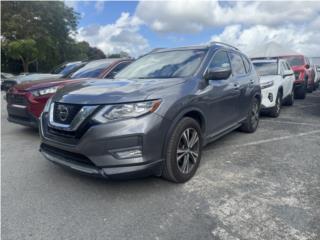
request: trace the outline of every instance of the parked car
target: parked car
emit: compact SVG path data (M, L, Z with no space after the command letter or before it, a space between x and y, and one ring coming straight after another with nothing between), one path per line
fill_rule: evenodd
M303 99L307 96L306 95L307 91L312 92L312 91L314 87L314 73L312 69L310 67L310 63L308 59L303 55L292 55L288 56L282 56L279 58L283 58L287 60L291 66L294 72L296 80L295 83L295 94L296 98Z
M41 142L40 150L47 159L55 163L85 173L110 178L132 177L153 175L162 176L170 181L182 183L187 181L195 174L201 158L202 146L238 128L246 132L252 133L258 128L261 97L259 79L251 62L242 52L232 46L213 42L211 45L158 50L143 56L118 73L112 81L88 81L69 85L59 90L47 104L41 116Z
M72 74L69 79L53 79L37 81L33 81L16 85L9 90L6 97L7 101L8 121L19 124L32 127L38 127L38 120L48 99L60 88L61 88L67 84L69 84L81 81L85 81L88 77L93 78L112 78L116 73L133 61L129 59L103 59L90 62Z
M7 91L12 87L17 84L22 83L33 81L37 81L51 79L49 80L65 78L69 77L73 72L74 72L85 65L86 63L84 62L79 61L75 62L71 62L62 64L57 67L49 73L24 73L14 77L6 79L3 83L0 90Z
M310 57L310 62L311 66L313 69L315 73L315 86L314 90L317 90L315 89L319 88L320 82L320 57L312 57L311 59Z
M254 66L256 71L260 77L260 82L262 94L261 111L268 114L272 117L278 117L280 113L282 103L289 105L293 105L294 101L294 84L295 80L294 73L288 63L285 59L268 59L264 60L255 60L252 62Z
M7 73L1 72L1 91L3 88L3 84L2 84L4 80L11 78L15 77L14 76L13 74L9 73Z

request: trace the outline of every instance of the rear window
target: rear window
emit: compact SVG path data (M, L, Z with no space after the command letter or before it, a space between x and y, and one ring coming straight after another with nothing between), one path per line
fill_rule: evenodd
M291 66L300 66L305 64L304 61L304 57L300 56L289 56L291 57L286 57L287 60Z
M253 62L255 69L259 76L273 75L277 75L278 73L278 63L276 62Z

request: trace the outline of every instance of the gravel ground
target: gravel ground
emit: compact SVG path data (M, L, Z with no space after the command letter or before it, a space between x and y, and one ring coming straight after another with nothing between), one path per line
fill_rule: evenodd
M320 90L308 95L306 100L296 100L294 107L284 107L280 117L276 119L263 117L257 132L253 134L234 132L207 146L204 152L202 162L195 177L187 183L178 185L167 182L159 178L151 178L117 182L87 177L64 169L45 160L38 151L39 143L38 132L6 121L5 101L2 100L1 121L1 133L2 215L2 239L87 239L139 239L206 239L233 240L244 239L293 240L320 239Z

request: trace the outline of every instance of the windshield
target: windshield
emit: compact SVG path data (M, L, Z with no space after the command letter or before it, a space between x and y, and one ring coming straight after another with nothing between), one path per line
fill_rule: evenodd
M90 62L83 67L78 70L74 73L72 74L71 79L82 78L95 78L99 77L99 76L114 60L109 59L107 60L103 60L94 61Z
M253 62L255 69L259 76L273 75L277 75L278 73L278 66L277 62Z
M304 61L304 60L303 56L289 56L291 57L286 57L287 60L291 66L301 66L305 64Z
M74 63L70 63L61 65L54 69L51 73L54 74L58 74L67 75L69 74L83 63L80 62L76 62Z
M192 76L196 70L199 66L207 50L173 50L175 51L162 52L149 54L142 57L128 66L117 74L115 77L117 79L122 78L126 78L130 79L137 78L143 79L144 78L172 78L185 77Z

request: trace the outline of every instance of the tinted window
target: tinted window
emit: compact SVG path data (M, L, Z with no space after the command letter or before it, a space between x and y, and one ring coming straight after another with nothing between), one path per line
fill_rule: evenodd
M245 68L243 62L243 61L240 55L234 53L230 53L230 58L231 62L232 70L235 75L241 75L246 74Z
M288 62L286 62L287 70L291 70L291 67Z
M82 65L84 64L80 62L75 62L77 63L69 63L61 65L54 69L51 73L56 74L58 74L67 75L71 73L81 66Z
M226 52L224 51L219 51L219 52L215 54L209 66L209 68L223 68L230 69L230 64L228 56Z
M89 78L89 77L93 78L97 78L111 63L115 61L116 60L108 59L102 59L104 60L99 60L90 62L83 67L78 70L74 73L73 73L71 77L72 79L79 78Z
M112 78L119 72L128 65L131 63L129 62L122 62L120 63L111 70L105 77L106 78Z
M251 66L250 62L246 57L242 56L245 67L247 73L251 72Z
M207 50L197 49L192 50L174 50L170 51L160 52L151 53L142 57L131 64L124 69L115 76L115 78L135 78L139 79L150 78L170 78L185 77L192 76L198 68Z
M259 76L272 75L277 75L278 73L278 63L276 62L253 62L255 69Z

